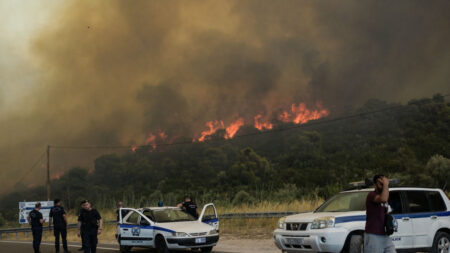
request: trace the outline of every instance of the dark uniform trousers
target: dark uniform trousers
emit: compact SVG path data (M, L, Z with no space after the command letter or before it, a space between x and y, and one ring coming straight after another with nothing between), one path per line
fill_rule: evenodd
M32 228L33 242L33 248L35 253L39 253L40 252L39 250L42 238L42 235L43 231L42 227L34 227Z
M86 230L82 230L81 232L82 240L84 251L86 253L96 253L96 249L98 241L97 234L98 229L88 229Z
M54 228L55 244L56 252L59 252L60 246L60 235L62 239L63 249L66 251L68 251L67 242L66 237L67 239L67 230L65 225L60 226L56 226L55 224Z

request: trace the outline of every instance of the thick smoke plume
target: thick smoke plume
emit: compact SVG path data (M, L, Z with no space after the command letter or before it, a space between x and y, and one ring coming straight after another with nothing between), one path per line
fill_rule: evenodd
M12 111L1 110L0 127L1 178L10 178L0 190L8 190L32 164L47 144L143 144L149 132L163 130L170 136L191 136L204 130L206 121L221 120L228 123L240 117L250 121L258 114L269 115L294 103L303 102L313 107L320 103L332 113L338 113L351 106L356 106L373 97L393 101L404 101L410 98L450 92L450 1L300 1L296 0L176 1L120 1L108 0L98 1L70 1L54 14L45 30L38 33L31 47L31 54L40 74L31 96L23 101L19 101ZM40 169L32 173L44 174Z

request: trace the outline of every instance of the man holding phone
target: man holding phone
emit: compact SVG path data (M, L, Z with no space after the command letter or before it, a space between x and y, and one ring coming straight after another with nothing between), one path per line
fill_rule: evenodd
M366 221L364 241L364 253L396 253L395 247L390 237L385 233L385 216L388 210L389 188L389 179L383 175L379 174L374 176L373 181L375 190L369 193L366 199Z

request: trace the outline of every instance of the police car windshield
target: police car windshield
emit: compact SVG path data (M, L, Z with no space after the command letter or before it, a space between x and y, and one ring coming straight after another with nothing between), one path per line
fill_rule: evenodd
M195 221L196 219L191 215L181 210L177 209L163 209L161 210L152 210L151 213L151 219L155 221L156 222L172 222L191 221Z
M318 208L317 208L315 212L341 212L358 211L362 211L366 210L365 203L368 192L366 191L362 191L360 192L352 192L340 193L334 196L328 200Z

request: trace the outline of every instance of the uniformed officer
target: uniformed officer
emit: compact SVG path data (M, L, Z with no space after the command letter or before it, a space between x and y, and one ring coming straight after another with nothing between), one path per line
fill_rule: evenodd
M81 202L82 208L78 220L78 236L83 235L83 245L85 253L95 253L97 245L98 240L97 236L101 234L103 225L103 221L102 218L97 210L92 208L90 203L87 199Z
M41 207L41 203L39 202L35 204L35 208L29 214L27 218L28 221L31 226L33 238L33 248L35 253L39 253L40 251L40 246L42 238L42 234L43 230L42 228L44 221L42 213L40 211Z
M66 213L64 209L61 205L61 203L60 199L55 199L54 202L54 206L50 211L49 215L50 219L49 221L49 225L50 227L53 220L54 229L55 243L56 252L60 252L60 246L59 239L61 234L64 252L69 252L68 250L66 236L67 238L67 222Z
M184 211L188 213L197 219L198 219L199 216L197 212L197 206L195 202L189 197L191 196L185 196L184 201L185 202L181 203L181 207Z

